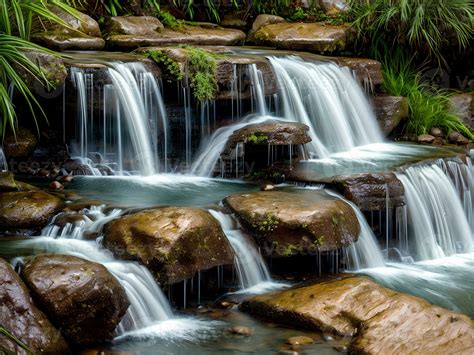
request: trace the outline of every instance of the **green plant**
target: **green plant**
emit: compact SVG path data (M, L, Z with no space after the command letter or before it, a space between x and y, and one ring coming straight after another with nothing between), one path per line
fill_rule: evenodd
M472 0L350 0L351 10L354 19L353 24L363 38L372 46L389 43L393 48L402 46L407 49L413 49L419 52L421 56L428 56L436 58L440 64L444 62L442 50L446 44L455 43L461 50L468 47L473 35L474 9L472 5Z
M193 88L194 97L200 101L213 99L217 88L217 83L216 74L217 68L216 55L199 48L189 47L185 47L188 54L188 68L189 84L191 88Z
M183 20L179 20L170 13L167 11L159 11L158 16L159 20L161 21L163 25L173 30L179 30L184 22Z
M258 132L254 133L251 133L247 138L247 142L253 144L264 144L268 141L269 137L266 135Z
M278 219L275 215L271 213L267 213L264 219L259 223L258 228L259 231L264 233L268 233L273 231L277 227L279 223Z
M420 74L415 71L412 67L412 60L405 57L400 51L396 51L389 56L388 54L383 62L384 90L390 95L407 97L409 105L409 120L407 126L407 132L417 134L425 134L429 132L431 128L438 127L448 134L452 131L457 131L472 139L474 136L453 111L448 92L444 90L437 89L422 82Z
M194 0L173 0L173 5L184 13L189 19L193 19L195 15L196 9L196 5ZM218 22L220 21L219 8L219 3L212 0L202 0L205 7L205 10L209 19ZM233 4L234 6L237 4L234 0Z
M179 63L175 60L169 56L162 50L151 50L146 53L147 57L155 61L162 69L169 82L174 81L181 81L184 77L184 73Z

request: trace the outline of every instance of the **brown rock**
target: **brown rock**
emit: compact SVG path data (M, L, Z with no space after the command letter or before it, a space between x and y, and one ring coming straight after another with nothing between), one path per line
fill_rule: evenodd
M454 95L449 98L452 104L452 109L471 130L474 131L474 93L463 93Z
M3 149L5 154L7 158L23 158L33 151L37 144L37 139L35 135L28 130L23 128L19 128L16 133L16 137L13 135L8 135L4 138L3 143Z
M347 1L343 0L319 0L319 4L322 9L328 14L331 15L335 15L348 12L350 9L349 5L348 5Z
M333 187L347 199L355 203L362 211L374 211L386 209L387 199L387 191L389 198L389 208L399 207L405 205L404 189L403 185L397 177L392 173L364 173L347 176L339 176L334 178L331 183Z
M52 325L48 319L36 306L33 302L28 290L22 281L10 265L2 259L0 259L0 324L10 333L24 343L35 353L63 354L69 352L67 344L58 330ZM16 354L27 354L27 352L15 344L2 334L0 337L0 348L4 348Z
M54 182L51 182L49 186L51 188L49 189L56 190L63 190L64 188L64 187L61 183L57 181L52 181Z
M113 339L116 328L127 309L129 304L125 291L120 284L103 265L85 260L74 256L58 255L46 255L42 254L35 257L26 264L22 272L22 277L30 289L35 299L47 313L51 320L62 332L67 339L76 344L89 344Z
M448 138L449 142L454 144L461 145L465 145L469 143L469 140L460 133L458 132L451 132L450 134L449 132Z
M51 217L61 210L63 206L63 201L59 198L42 191L29 191L25 192L10 192L0 193L0 227L30 228L41 227L45 225Z
M422 134L424 135L419 135L417 138L418 143L425 144L432 144L434 142L435 138L434 136L427 134Z
M162 31L164 28L163 24L155 17L147 16L115 16L107 19L105 33L108 35L139 35L143 36L148 35L153 35Z
M278 23L264 26L254 33L250 40L257 45L275 47L279 49L298 50L316 53L328 53L344 51L353 41L354 35L350 27L345 25L337 26L320 23Z
M67 71L62 58L48 53L31 50L24 50L23 53L34 63L41 68L46 78L55 88L59 88L65 82L67 75ZM23 77L29 86L36 88L38 88L45 84L24 68L16 64L15 68L18 73Z
M296 190L292 191L270 191L231 195L223 201L236 215L244 227L250 231L257 239L258 243L264 246L263 251L274 256L289 256L299 252L312 252L333 250L349 245L358 239L360 227L356 216L352 208L341 200L331 196L322 190Z
M160 282L171 284L192 277L196 272L217 266L233 263L233 251L218 222L206 211L197 208L183 207L163 207L139 212L124 216L111 222L106 225L104 242L105 246L121 257L131 259L137 259L149 268Z
M287 325L334 332L342 336L355 337L349 349L351 353L374 354L405 354L409 353L424 354L444 354L449 353L470 354L474 341L474 327L469 317L434 306L419 298L399 293L382 287L367 279L359 277L351 277L340 280L335 280L261 296L244 301L241 305L241 310Z
M4 172L0 172L0 191L3 192L14 191L18 191L18 188L14 179L14 175L12 172L6 171Z
M235 326L231 328L230 327L229 332L232 334L246 336L250 336L252 335L252 331L249 327L243 326Z
M315 341L311 338L306 336L293 336L295 337L290 337L287 341L288 344L294 346L302 346L311 344Z
M443 132L440 128L436 127L432 127L430 131L430 135L431 135L438 138L443 138L445 136Z
M330 57L329 59L335 62L340 66L348 67L354 71L359 81L363 86L367 86L375 90L377 90L383 83L382 66L380 62L376 60L372 59L363 58L341 57Z
M393 131L400 123L404 119L408 118L409 111L408 102L407 98L403 97L389 96L376 96L373 101L375 113L383 132L388 137Z
M252 25L252 32L256 32L257 31L262 27L272 24L283 23L281 22L286 22L285 19L279 16L266 14L259 14L255 19Z

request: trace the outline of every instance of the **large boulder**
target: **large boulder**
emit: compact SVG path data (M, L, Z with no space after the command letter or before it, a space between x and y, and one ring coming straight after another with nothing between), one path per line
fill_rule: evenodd
M250 36L249 40L255 44L264 46L275 47L279 49L303 51L318 53L330 53L343 51L351 45L354 38L353 30L348 25L342 25L338 26L321 23L286 23L276 23L263 26Z
M258 243L262 246L265 253L278 257L289 256L298 253L307 253L334 250L347 246L358 240L360 227L353 208L341 200L331 196L322 190L310 190L296 189L289 191L265 191L232 195L226 198L224 202L235 214L244 227L256 238Z
M373 100L374 109L376 114L377 119L382 130L385 136L389 136L402 121L407 118L409 114L408 99L404 97L392 96L376 96Z
M77 12L77 16L73 16L56 6L50 4L49 9L63 20L68 26L67 28L55 23L49 23L45 20L46 26L45 31L32 34L33 41L52 49L61 51L74 49L85 50L100 50L105 46L105 42L101 37L99 25L96 21L89 16L83 13Z
M192 277L196 272L214 267L233 263L234 253L218 222L206 211L197 208L183 207L163 207L143 211L127 215L108 223L105 227L104 245L120 257L138 260L149 268L160 282L170 284Z
M344 66L349 68L353 70L361 84L375 91L379 90L383 83L382 66L380 62L376 60L372 59L364 58L340 57L330 57L329 59L335 62L340 66Z
M281 22L286 22L285 19L279 16L266 14L259 14L255 19L252 25L252 32L256 32L257 31L262 27L272 24L283 23Z
M42 52L35 50L24 50L23 53L35 64L40 67L45 77L54 88L59 88L65 81L67 77L67 72L64 61L61 57L46 52ZM36 91L40 90L44 90L44 82L20 65L16 64L15 69L25 80L30 87L36 89Z
M49 255L43 254L35 257L27 263L22 271L22 277L30 289L34 298L51 320L62 332L69 341L76 344L89 344L113 339L117 326L127 310L129 303L124 290L120 284L103 265L85 260L74 256L60 255Z
M459 115L463 122L474 132L474 93L460 93L462 94L457 94L450 97L451 104L452 106L452 110Z
M4 172L0 172L0 192L5 192L18 191L18 188L14 178L14 174L12 172L6 171Z
M150 21L148 17L128 17L125 20L120 18L112 17L108 22L105 29L107 46L112 48L127 49L133 49L141 47L190 44L191 45L233 45L240 44L244 41L246 37L245 33L239 30L219 27L219 26L210 24L182 25L176 30L159 26L158 22L154 21L148 26Z
M27 191L23 192L4 192L0 193L0 227L7 228L37 228L42 227L47 223L50 218L60 211L63 207L63 201L59 198L43 191Z
M60 333L51 323L45 315L37 308L32 299L26 286L10 265L2 259L0 259L0 326L22 342L31 350L35 353L63 354L68 352L68 345ZM29 353L2 334L0 337L0 349L6 349L15 354L27 354Z
M474 327L469 317L434 306L419 298L399 293L382 287L367 279L359 277L351 277L340 280L334 280L255 297L242 303L241 310L270 320L288 325L335 333L348 338L353 337L349 349L350 353L371 354L467 354L471 353L474 342Z
M8 159L15 158L24 158L34 150L38 143L37 137L29 129L21 128L16 131L16 134L8 134L4 137L3 142L3 149L4 153Z
M353 201L362 211L374 211L386 209L388 203L389 208L401 207L405 205L404 188L400 180L392 173L364 173L360 174L345 176L339 176L332 179L331 185L347 199Z

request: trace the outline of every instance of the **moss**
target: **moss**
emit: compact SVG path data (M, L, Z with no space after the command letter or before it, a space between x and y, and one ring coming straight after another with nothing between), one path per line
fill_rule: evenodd
M199 48L189 47L185 47L188 55L188 65L190 85L193 90L195 99L199 101L209 100L214 99L217 88L217 81L216 77L217 69L217 55Z
M267 135L257 132L255 133L251 133L246 139L247 143L256 144L265 144L268 142L269 138Z
M320 247L324 245L324 236L320 236L316 238L313 242L316 246Z
M181 81L184 77L184 73L179 63L168 55L162 50L151 50L146 53L146 57L150 58L158 64L163 71L169 82L174 81Z
M295 251L297 251L298 248L295 245L291 244L287 244L284 249L282 254L287 257L293 255Z
M266 234L271 232L275 230L279 223L279 222L276 216L271 213L267 213L264 218L258 225L258 230Z

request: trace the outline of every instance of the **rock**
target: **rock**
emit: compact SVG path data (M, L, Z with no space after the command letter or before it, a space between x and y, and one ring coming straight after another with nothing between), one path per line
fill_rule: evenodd
M74 256L60 255L50 255L42 254L35 257L27 263L22 271L22 277L30 289L34 298L68 340L75 344L89 344L111 340L114 336L115 330L126 311L129 305L125 291L120 284L103 265L85 260Z
M63 208L63 201L57 197L42 191L29 191L25 192L8 192L0 193L0 227L31 228L43 227L48 221L48 220Z
M330 57L329 60L336 62L340 66L347 67L353 70L362 85L370 88L376 91L381 87L383 83L382 66L380 62L376 60L372 59L361 58L343 57Z
M107 28L107 34L106 39L108 47L124 49L128 50L143 47L170 45L181 45L185 44L194 45L237 45L243 42L246 37L245 33L239 30L219 27L220 26L207 26L204 24L196 25L182 25L178 32L168 28L163 29L159 32L141 34L141 29L136 33L130 33L133 27L129 27L129 33L114 32L112 28Z
M105 33L108 35L120 34L125 35L136 35L143 36L150 35L152 36L157 33L161 32L164 28L163 24L155 17L147 16L114 16L116 17L111 17L106 20L106 28Z
M275 186L270 184L266 184L261 187L261 191L270 191L275 189Z
M454 144L461 145L465 145L469 143L469 139L468 139L458 132L451 132L450 134L449 132L448 138L449 142Z
M380 126L385 135L385 136L389 136L400 123L404 119L408 118L409 112L408 102L407 98L403 97L391 96L376 96L373 101L374 109Z
M431 144L435 141L435 137L431 135L427 134L421 134L423 135L419 135L417 138L418 143L425 144Z
M405 205L405 192L402 182L392 173L363 173L347 176L338 176L332 179L331 186L334 188L347 199L353 202L363 211L376 211L385 209L387 202L387 188L389 199L389 208L401 207Z
M285 122L274 120L270 120L262 123L251 124L235 131L233 133L228 140L221 155L225 156L236 157L235 150L238 143L244 143L258 145L302 145L310 142L311 140L308 134L310 128L306 125L301 123L291 122Z
M261 14L257 16L252 25L252 32L254 32L258 31L261 27L266 26L271 24L275 24L279 23L286 22L285 19L279 16L266 14Z
M18 188L14 179L14 175L12 172L6 171L4 172L0 172L0 191L3 192L14 191L18 191Z
M154 274L159 282L171 284L192 277L196 272L221 265L233 264L233 251L218 222L206 211L197 208L179 207L164 207L142 211L124 216L107 224L105 230L104 244L119 257L138 260L148 267Z
M23 53L34 63L41 68L46 78L55 88L61 87L64 83L67 77L67 71L62 58L45 52L41 52L33 50L24 50ZM17 65L14 67L18 73L23 77L29 86L37 89L42 88L44 83L21 66Z
M286 23L286 22L263 26L248 39L256 45L275 47L279 49L294 50L298 50L316 53L330 53L343 51L353 42L354 34L349 26L343 25L337 26L320 23Z
M350 8L346 0L319 0L319 4L322 9L329 15L336 15L341 13L345 13L349 12Z
M440 128L436 127L432 127L430 131L430 135L431 135L438 138L443 138L445 136L443 132Z
M434 306L423 300L413 296L403 294L384 288L369 280L361 277L350 277L339 280L334 280L260 296L244 301L239 308L243 311L291 326L333 332L346 337L354 337L349 349L350 353L373 354L399 354L414 353L421 354L468 353L474 343L474 327L469 317Z
M474 93L462 93L455 95L451 96L450 99L452 106L452 110L457 113L463 122L474 132Z
M49 188L53 190L63 190L64 188L64 187L61 183L57 181L54 181L50 183Z
M66 342L58 330L53 326L45 315L37 308L32 299L27 288L20 278L9 264L0 258L0 323L2 327L25 344L35 353L39 353L60 354L69 353L68 346ZM0 337L0 348L8 350L15 354L29 354L15 344L2 334Z
M249 327L243 326L235 326L233 327L228 329L229 333L237 335L247 336L251 336L252 335L252 331Z
M258 244L265 246L261 249L268 255L280 257L290 256L296 253L303 253L333 250L349 245L358 239L360 228L357 218L352 208L340 199L331 196L322 190L294 190L292 191L270 191L231 195L224 200L224 204L228 206L241 222L243 227L250 231L256 238Z
M287 344L294 346L302 346L311 344L315 341L311 338L306 336L293 336L295 337L291 337L287 340Z
M49 8L65 22L69 25L69 29L54 23L47 23L46 27L46 31L42 32L34 33L31 37L33 41L52 49L61 51L74 49L85 50L102 50L106 42L101 37L101 33L98 23L86 14L78 12L78 18L68 14L56 6L50 5Z
M16 137L12 134L6 136L3 141L3 149L5 154L7 158L23 158L27 156L32 152L38 143L36 136L28 130L23 128L19 128L16 133Z
M247 22L243 20L238 16L237 15L225 14L220 24L221 27L232 28L241 30L245 30L247 26Z

